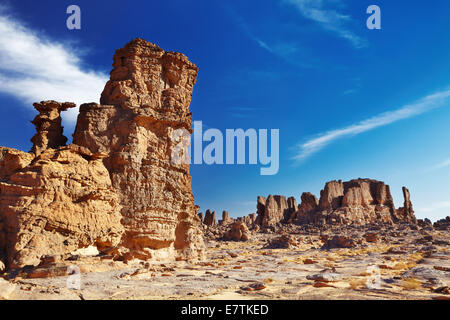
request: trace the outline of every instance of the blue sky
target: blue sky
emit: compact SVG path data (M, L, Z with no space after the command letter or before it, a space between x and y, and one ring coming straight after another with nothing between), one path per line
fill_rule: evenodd
M133 38L142 37L166 50L183 52L200 70L191 105L194 119L203 121L204 125L222 130L229 128L280 129L280 169L277 175L260 177L260 165L192 165L191 170L195 200L204 212L208 207L217 212L228 210L233 217L255 212L257 195L281 194L299 199L302 192L309 191L318 195L325 181L366 177L382 180L390 185L397 207L402 204L401 186L410 188L417 217L443 218L450 213L450 54L450 1L407 1L281 0L253 1L240 0L94 1L21 1L1 0L0 13L0 145L29 151L34 128L30 122L35 114L31 103L44 99L67 100L79 103L97 101L111 68L113 52ZM66 29L66 8L73 3L79 5L82 12L82 30ZM381 8L382 30L366 29L366 8L373 3ZM65 132L69 138L73 131L76 111L64 116Z

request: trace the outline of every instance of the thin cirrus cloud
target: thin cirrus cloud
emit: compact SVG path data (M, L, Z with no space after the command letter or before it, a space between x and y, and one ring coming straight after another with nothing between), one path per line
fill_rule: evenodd
M304 53L296 41L286 41L278 40L270 43L255 35L245 20L227 3L223 1L222 6L238 26L243 30L244 34L261 48L271 54L285 61L290 64L303 68L309 68L313 67L312 63L305 61ZM299 60L299 56L304 57Z
M340 129L333 130L322 133L315 137L299 145L297 154L294 156L294 160L301 161L318 152L330 144L345 137L353 136L384 126L391 124L398 121L422 114L444 105L449 100L450 94L450 88L449 90L441 91L427 96L411 104L402 107L396 110L385 112L370 118Z
M447 160L442 162L436 165L431 167L429 170L429 171L433 171L442 169L450 166L450 159Z
M0 92L14 96L30 108L33 102L44 100L71 101L78 105L89 102L98 102L101 93L108 78L106 74L82 69L82 60L75 53L75 49L71 47L50 39L46 35L35 32L18 20L7 14L5 8L0 8ZM68 111L65 116L66 121L72 124L76 121L78 107Z
M419 212L428 213L450 208L450 201L440 201L442 202L437 202L428 207L424 207L416 209Z
M341 5L341 1L337 0L283 0L286 2L294 6L304 18L311 20L319 24L324 29L348 41L356 48L362 48L368 46L368 41L362 38L349 29L348 25L352 20L350 16L338 12L337 7Z

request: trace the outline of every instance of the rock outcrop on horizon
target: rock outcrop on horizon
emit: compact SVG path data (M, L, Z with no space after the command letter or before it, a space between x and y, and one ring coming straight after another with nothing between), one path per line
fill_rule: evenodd
M315 223L318 222L314 220L315 216L313 215L317 212L319 205L319 201L316 196L309 192L304 192L301 196L301 202L291 222L297 221L298 223L303 224L309 223L311 222Z
M385 223L390 224L400 222L417 223L412 206L409 190L403 187L404 207L396 210L389 186L383 182L369 179L357 179L346 182L338 181L328 181L321 192L319 201L312 193L302 193L301 202L297 209L292 207L297 204L292 196L287 202L285 196L274 196L270 195L264 203L264 197L258 196L257 203L257 209L258 217L255 222L262 227L274 226L278 223L294 222L300 224L313 224L317 225L338 224L352 224Z
M60 112L76 105L49 101L33 104L40 113L33 121L38 133L32 138L33 148L31 154L5 147L0 150L0 260L7 260L8 268L18 268L38 265L45 255L63 255L94 244L101 251L108 251L125 260L136 258L170 260L202 257L204 247L200 224L192 192L189 165L172 161L172 156L179 139L174 133L178 128L192 134L192 116L189 107L198 69L183 54L165 51L153 44L141 39L135 39L116 52L110 78L101 95L100 103L81 104L72 145L65 146L67 140L62 133Z
M211 212L208 208L205 213L205 218L204 216L203 222L206 226L213 227L217 226L218 225L215 211Z
M228 212L224 210L222 213L222 218L223 219L219 220L219 224L225 226L234 222L234 219L230 218L229 214Z

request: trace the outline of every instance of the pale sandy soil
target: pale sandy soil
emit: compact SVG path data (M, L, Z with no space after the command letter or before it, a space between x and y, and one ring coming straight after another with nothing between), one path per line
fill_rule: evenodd
M450 237L448 231L432 231L433 240L423 241L424 232L415 230L404 230L384 234L384 238L375 243L361 242L356 248L323 250L319 235L293 234L302 239L297 247L286 249L266 249L265 243L278 235L255 233L250 242L227 242L215 240L207 240L207 260L200 262L145 263L137 261L126 264L98 257L84 257L44 268L30 273L35 275L39 272L50 277L30 279L22 275L6 281L0 279L0 297L12 299L211 299L223 300L256 299L447 299L450 282L450 256L448 248ZM81 272L81 289L76 290L66 288L68 276L51 276L64 274L69 264L80 266ZM357 232L348 236L358 237Z

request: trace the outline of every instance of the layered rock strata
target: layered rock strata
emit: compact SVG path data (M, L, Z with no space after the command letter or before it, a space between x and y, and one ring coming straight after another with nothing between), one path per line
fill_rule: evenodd
M208 208L205 213L205 218L204 216L203 222L206 226L213 227L217 226L218 225L216 217L216 215L215 211L211 212Z
M284 196L269 196L266 201L264 197L259 196L257 200L257 210L258 216L255 222L262 227L272 226L284 222L295 222L301 224L314 224L318 225L337 224L353 224L384 223L390 224L401 222L416 224L414 213L408 189L403 188L404 206L396 210L389 186L383 182L369 179L356 179L347 182L337 181L328 181L321 192L319 201L312 193L302 193L300 206L294 209L296 205L295 199L291 197L286 201Z
M39 103L32 104L39 113L32 122L35 125L37 133L31 139L33 146L31 151L35 154L38 155L49 148L55 148L66 145L67 139L63 134L63 128L61 124L62 120L60 115L61 111L65 111L70 108L73 108L77 105L69 102L61 103L51 100L47 101L43 101Z
M153 44L136 38L115 53L111 77L101 95L101 104L93 103L81 105L72 145L65 147L66 139L62 134L60 112L76 105L51 101L36 103L35 107L40 113L33 121L38 133L32 138L33 148L31 154L3 147L0 151L0 253L11 269L38 264L44 255L62 255L94 244L99 250L111 252L125 260L134 258L147 259L188 259L202 257L204 246L199 226L198 207L194 205L188 163L174 160L174 154L186 151L178 148L180 138L191 133L192 117L189 106L198 70L183 54L165 51Z

